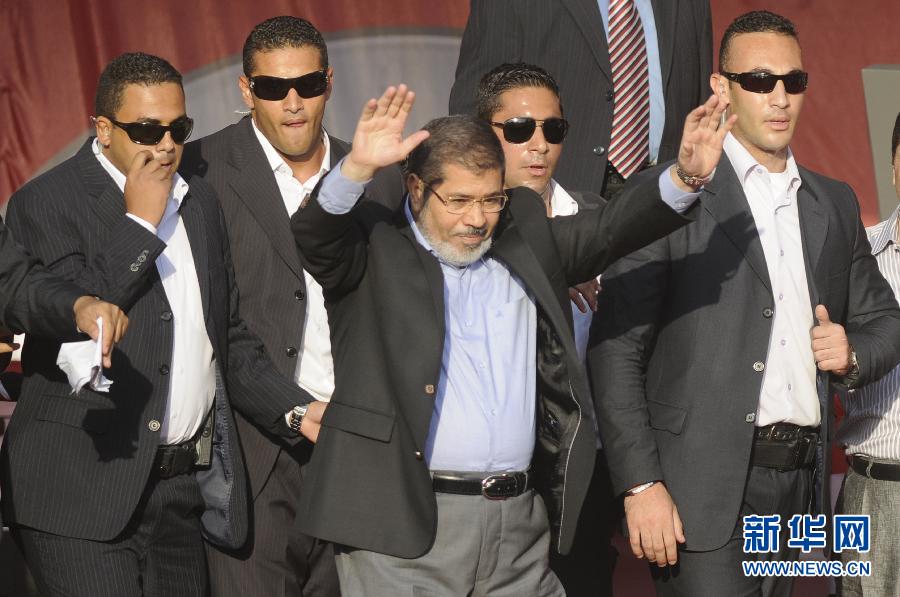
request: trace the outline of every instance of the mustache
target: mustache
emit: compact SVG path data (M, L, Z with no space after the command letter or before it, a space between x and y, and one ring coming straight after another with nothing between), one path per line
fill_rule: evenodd
M472 227L470 226L461 231L455 234L458 236L466 235L485 236L487 233L487 226L477 227Z

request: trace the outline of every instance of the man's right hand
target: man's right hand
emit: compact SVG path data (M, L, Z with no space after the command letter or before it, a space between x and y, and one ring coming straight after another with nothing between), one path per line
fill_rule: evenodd
M309 404L306 414L301 421L300 434L314 444L316 443L321 427L322 418L329 403L315 400Z
M677 543L685 543L683 527L677 508L663 483L659 482L636 495L627 495L624 499L624 507L631 548L637 558L645 558L650 562L654 562L661 568L678 562Z
M371 99L365 104L352 141L352 150L342 164L341 173L347 178L360 183L372 178L377 170L403 160L412 150L430 136L427 131L418 131L403 139L403 130L415 99L415 92L408 90L406 85L402 84L397 87L389 86L379 99Z
M127 212L149 223L155 227L159 225L165 210L172 184L172 180L174 173L171 169L163 167L154 152L144 150L136 154L127 172L124 193Z
M99 330L96 321L98 317L102 319L104 332L102 342L103 365L107 368L111 367L111 354L113 345L123 338L128 326L128 317L115 305L98 299L92 296L82 296L75 301L73 308L77 328L84 333L88 334L93 340L98 340Z

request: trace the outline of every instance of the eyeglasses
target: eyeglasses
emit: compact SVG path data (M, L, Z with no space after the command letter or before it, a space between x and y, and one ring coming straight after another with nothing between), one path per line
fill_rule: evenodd
M185 115L166 125L144 122L123 123L107 117L111 123L125 131L131 141L140 145L155 145L161 142L166 132L170 132L174 143L181 145L189 138L193 127L193 120Z
M545 140L552 144L558 144L562 142L568 132L568 122L562 118L551 118L539 120L529 117L514 117L502 122L489 122L492 126L502 128L504 137L507 142L516 144L525 142L531 139L538 125L542 128Z
M781 75L764 72L731 73L722 71L720 74L731 81L737 82L744 90L755 93L771 93L779 80L783 82L786 93L791 94L800 94L806 90L808 82L808 73L800 71Z
M486 196L478 199L466 197L459 197L451 195L445 199L438 194L430 184L423 182L424 187L430 191L435 197L443 203L449 213L454 214L462 214L468 212L474 204L480 203L483 213L496 213L502 211L508 201L508 197L504 194Z
M291 78L282 78L262 75L250 77L249 87L258 98L269 101L276 101L284 99L293 88L301 98L308 99L320 96L326 92L328 81L327 70L320 70L297 77Z

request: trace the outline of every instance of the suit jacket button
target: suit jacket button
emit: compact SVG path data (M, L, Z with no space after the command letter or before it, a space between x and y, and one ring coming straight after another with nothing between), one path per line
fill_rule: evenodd
M435 393L435 389L434 385L430 384L426 384L424 388L425 393L431 395Z
M606 152L606 148L603 146L595 146L597 147L593 148L593 153L598 156L603 156Z
M423 456L422 452L418 451L417 450L414 454L416 459L420 461L423 460Z
M293 358L297 356L298 352L296 348L292 346L288 346L285 351L287 356Z
M611 102L614 98L614 94L612 90L608 90L606 93L606 101Z
M129 268L132 272L138 272L140 268L139 264L135 262L136 263L132 263Z
M162 364L159 368L159 373L162 375L168 375L170 371L170 369L168 365Z
M153 432L158 432L161 426L160 422L154 419L149 421L148 426L149 430Z
M762 313L765 318L770 318L774 315L774 310L768 307L764 308Z
M755 372L760 372L764 371L765 367L764 363L760 361L758 361L753 364L753 368Z
M169 311L164 311L160 316L160 318L164 321L171 321L173 316L173 314Z
M756 414L754 413L747 413L745 417L745 422L750 423L751 423L755 422L756 418Z
M295 298L297 301L301 301L305 299L305 294L304 290L300 289L298 289L294 294Z

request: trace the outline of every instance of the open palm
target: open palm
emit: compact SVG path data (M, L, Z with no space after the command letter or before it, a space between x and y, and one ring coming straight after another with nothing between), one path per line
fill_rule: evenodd
M392 86L388 87L379 99L370 99L363 108L352 142L352 149L343 170L345 175L350 174L354 179L370 178L378 169L401 161L420 143L428 137L428 131L418 131L403 139L403 130L415 99L415 93L402 84L396 87Z
M723 149L724 138L737 120L737 116L733 115L722 124L721 117L727 106L727 102L713 94L704 104L690 112L686 119L678 155L678 163L684 172L699 177L708 177L716 167L720 159Z

